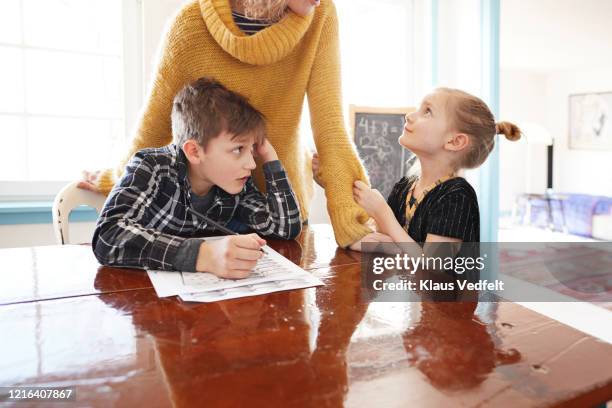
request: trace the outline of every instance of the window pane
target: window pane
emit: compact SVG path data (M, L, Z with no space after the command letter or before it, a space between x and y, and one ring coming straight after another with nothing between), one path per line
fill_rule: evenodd
M41 47L50 47L55 49L78 50L90 52L107 53L118 55L122 54L121 0L24 0L25 40L27 45Z
M0 42L4 43L19 44L21 41L21 21L19 0L0 0Z
M0 112L10 112L12 113L23 112L24 107L23 66L22 59L23 51L17 48L7 47L0 47Z
M115 57L103 57L73 54L61 52L40 51L28 50L26 54L26 91L27 109L29 113L33 114L106 117L122 117L122 59Z
M112 155L114 145L121 139L120 134L121 126L116 126L112 121L104 120L62 119L50 118L33 118L28 121L29 138L30 180L70 180L80 178L82 170L96 170L110 167L117 164L115 159Z
M371 106L406 106L409 88L408 82L412 73L408 65L410 48L406 23L408 16L408 2L389 2L357 0L341 0L336 2L341 22L340 27L340 40L342 56L342 77L345 105L352 104ZM377 80L363 80L374 76ZM373 29L363 29L368 26Z
M25 154L26 150L25 119L22 117L16 116L0 115L0 143L4 152L0 161L0 180L5 181L14 181L26 179L27 164Z

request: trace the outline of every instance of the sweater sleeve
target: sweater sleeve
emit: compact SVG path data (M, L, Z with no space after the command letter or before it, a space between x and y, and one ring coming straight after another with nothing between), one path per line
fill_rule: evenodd
M180 13L166 33L160 58L152 81L149 85L149 90L144 107L139 116L135 133L127 153L116 168L103 171L97 182L98 189L104 194L108 194L119 177L124 173L126 164L136 152L144 148L161 147L172 142L171 119L171 114L174 97L187 80L181 69L180 56L180 39L182 27Z
M338 246L346 247L369 233L371 229L364 225L369 218L366 212L354 202L352 191L354 181L361 180L369 184L364 168L355 149L354 143L350 140L344 125L342 106L337 15L333 2L329 2L329 11L323 26L318 48L312 68L307 90L313 136L320 159L320 178L325 187L328 210Z

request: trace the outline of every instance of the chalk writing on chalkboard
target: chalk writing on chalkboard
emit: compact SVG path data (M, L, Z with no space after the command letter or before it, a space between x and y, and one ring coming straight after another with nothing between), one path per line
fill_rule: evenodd
M412 108L383 108L361 107L350 105L350 121L356 147L368 173L372 187L378 189L384 197L387 197L395 183L402 177L406 175L416 160L416 156L398 143L398 138L402 135L405 121L405 115L416 110Z

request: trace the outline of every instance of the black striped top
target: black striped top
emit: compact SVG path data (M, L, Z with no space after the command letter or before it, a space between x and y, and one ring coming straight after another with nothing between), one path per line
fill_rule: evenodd
M418 206L408 227L408 235L418 243L424 243L428 233L460 239L464 242L479 242L480 223L478 203L476 193L470 184L464 178L458 177L446 181L430 190ZM406 198L409 190L416 177L403 177L394 187L389 195L387 202L399 223L405 228L406 224Z
M234 21L241 31L249 35L255 34L271 25L271 23L265 21L259 20L250 19L245 16L244 15L234 11L232 11L232 16Z

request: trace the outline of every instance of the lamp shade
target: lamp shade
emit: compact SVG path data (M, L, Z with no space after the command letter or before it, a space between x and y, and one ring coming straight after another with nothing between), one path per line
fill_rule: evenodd
M519 125L522 132L522 136L520 140L528 144L546 145L549 146L553 145L553 138L550 132L543 126L533 122L526 122Z

